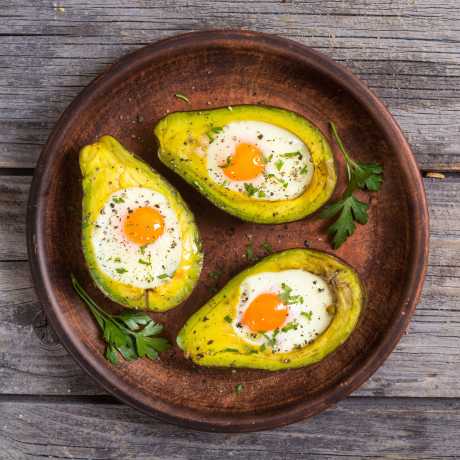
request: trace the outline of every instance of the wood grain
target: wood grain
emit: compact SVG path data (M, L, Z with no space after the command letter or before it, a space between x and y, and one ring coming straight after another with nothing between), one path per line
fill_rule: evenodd
M365 386L358 391L358 395L433 397L440 396L454 397L460 395L460 371L458 349L460 314L460 178L453 176L445 180L425 179L431 217L431 250L428 273L422 298L410 327L408 335L403 338L395 351L384 365ZM50 338L50 332L42 332L46 341L40 341L35 320L40 311L30 277L27 262L1 262L0 267L0 366L1 394L43 394L77 395L98 394L102 391L84 374L58 343L54 343ZM25 260L23 215L29 182L29 178L15 177L3 177L3 183L10 191L10 200L0 201L0 224L8 220L6 216L16 214L21 216L22 227L18 225L16 234L13 238L5 231L0 232L0 243L6 241L21 241L21 245L11 252L11 243L1 245L3 257L13 259L19 254Z
M289 37L319 50L350 67L381 97L395 116L413 147L422 169L460 170L460 129L460 54L458 1L449 0L437 5L429 0L402 0L382 2L358 1L223 1L131 1L129 6L118 0L110 0L100 3L78 0L66 0L61 8L59 2L29 0L20 1L1 0L2 15L0 26L0 167L33 167L52 127L59 115L88 82L124 54L164 37L187 31L212 28L248 28Z
M446 396L452 399L349 398L337 408L305 423L255 435L211 435L187 431L149 419L125 407L72 396L100 393L98 387L86 378L44 325L28 273L25 251L24 216L29 177L0 177L0 260L10 260L0 264L0 378L3 394L22 393L22 397L11 398L1 406L0 447L6 459L49 456L57 458L220 458L232 455L241 458L268 458L278 453L288 458L378 458L423 459L456 458L458 454L458 398L460 394L458 356L460 310L459 179L450 176L446 181L425 180L430 204L432 237L429 272L423 296L410 330L382 369L356 395L408 396L415 397ZM48 135L61 112L88 82L123 54L158 39L185 31L216 27L250 28L287 36L318 49L350 67L381 97L396 117L412 145L422 169L460 171L459 97L460 91L460 13L457 0L434 2L430 0L322 0L252 0L181 0L133 1L110 0L98 1L0 0L0 168L33 168ZM59 399L42 399L45 394L70 395L68 404L58 404Z
M197 432L162 423L146 417L125 406L112 404L69 399L67 403L45 398L42 402L1 402L0 447L4 459L12 460L28 458L91 459L107 459L122 458L128 460L151 459L200 459L207 460L229 458L260 460L275 458L296 459L358 460L363 459L419 460L456 459L460 447L460 438L454 435L460 430L460 399L443 400L350 398L315 418L271 431L236 435Z

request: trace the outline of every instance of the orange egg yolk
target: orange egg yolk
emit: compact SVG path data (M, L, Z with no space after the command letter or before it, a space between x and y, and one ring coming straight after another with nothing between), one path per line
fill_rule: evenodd
M232 180L238 181L245 180L249 180L253 179L263 172L264 168L263 156L261 150L257 147L251 144L243 143L239 143L230 159L229 165L222 169L225 176Z
M128 214L124 221L123 230L126 237L129 241L141 246L151 243L158 239L164 233L164 217L156 210L149 207L142 207L134 210Z
M256 297L249 305L244 314L241 322L250 329L255 332L262 332L274 330L282 326L288 315L288 310L277 295L273 293L265 293Z

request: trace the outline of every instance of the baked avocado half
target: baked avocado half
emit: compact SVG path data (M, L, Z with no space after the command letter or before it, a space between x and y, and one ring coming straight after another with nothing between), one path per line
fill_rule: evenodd
M356 272L349 266L335 257L321 251L302 249L291 249L268 256L236 276L217 294L189 318L179 333L177 339L178 345L193 362L202 366L239 367L263 369L273 371L306 366L320 361L342 344L350 335L356 326L365 302L365 295L363 286ZM279 298L273 302L274 295Z
M168 182L149 166L129 152L114 137L104 136L94 143L83 148L79 157L82 176L83 197L82 206L82 248L89 271L96 284L109 298L125 307L158 311L164 311L175 307L189 295L197 283L201 270L203 257L199 233L192 214L179 194Z
M154 129L159 145L158 153L160 160L198 190L210 201L223 210L246 221L269 224L288 222L298 220L314 212L326 203L333 193L337 180L334 159L330 146L321 131L300 115L284 109L256 105L242 105L218 109L172 113L160 120Z

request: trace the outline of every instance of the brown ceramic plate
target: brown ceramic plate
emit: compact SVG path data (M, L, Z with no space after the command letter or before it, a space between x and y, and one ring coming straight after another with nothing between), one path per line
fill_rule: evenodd
M420 294L426 266L428 227L428 217L422 181L411 150L397 125L382 103L349 71L316 51L282 38L244 31L209 31L183 35L158 42L125 57L87 87L74 101L59 120L38 162L30 195L28 222L28 242L33 274L39 297L51 322L62 342L80 365L108 391L126 403L161 419L200 429L220 431L250 431L276 427L316 414L346 396L367 380L389 355L407 326ZM242 104L261 103L296 111L311 120L330 138L326 122L334 120L352 154L360 160L384 163L385 179L381 192L372 196L368 224L359 227L353 236L335 253L357 269L367 287L368 303L358 327L346 343L320 363L306 368L272 373L254 370L207 369L191 365L176 346L155 363L145 359L112 367L103 357L104 346L93 318L72 289L69 275L73 271L93 297L105 308L115 310L119 308L103 296L91 283L83 258L80 242L81 208L81 178L77 161L80 148L105 134L111 134L157 169L178 188L196 216L204 243L205 261L200 283L187 301L168 313L151 315L164 324L171 343L185 320L211 297L212 278L208 274L218 267L225 271L217 286L222 287L229 278L248 265L243 254L250 238L260 255L259 244L267 240L275 250L306 246L332 252L326 233L326 223L315 216L286 225L259 225L242 222L220 211L158 162L152 132L154 123L168 112ZM190 105L173 96L179 92L190 97ZM342 190L344 181L341 161L338 191ZM236 395L235 385L244 384L244 391Z

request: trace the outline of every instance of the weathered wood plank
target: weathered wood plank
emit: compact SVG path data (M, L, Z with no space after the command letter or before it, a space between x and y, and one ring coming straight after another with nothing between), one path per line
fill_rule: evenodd
M85 404L79 401L55 403L51 401L39 402L0 402L2 421L0 425L0 448L4 457L13 460L31 457L94 459L120 458L127 459L200 459L233 458L253 460L271 458L296 459L360 459L364 458L409 460L458 458L460 440L457 434L460 429L460 403L459 399L441 400L362 398L351 398L320 415L309 420L271 431L243 434L204 433L185 429L156 421L125 406L113 404Z
M25 239L25 218L28 194L31 178L19 176L15 177L7 176L0 176L0 260L23 260L27 258L26 244Z
M428 275L422 299L409 331L385 365L357 394L362 395L393 396L441 396L460 397L460 357L458 353L460 307L460 178L449 177L445 180L425 179L430 206L431 220L431 250ZM0 379L2 383L0 393L33 394L95 394L101 392L78 368L60 345L55 343L47 330L41 327L43 320L39 315L40 308L33 290L26 262L1 262L0 267ZM23 214L29 179L20 177L3 177L0 192L0 236L1 254L6 258L25 258ZM16 215L16 225L4 224L15 220L10 217ZM17 244L16 248L11 248L13 241Z
M437 6L428 0L402 0L382 2L305 1L210 1L192 0L147 2L136 0L127 4L118 0L97 3L78 0L68 0L62 5L43 0L3 1L0 28L0 167L33 167L41 149L57 117L85 85L111 63L122 55L158 39L177 33L206 28L249 28L286 36L321 50L337 60L347 64L371 86L395 115L413 146L422 169L460 169L460 116L460 17L457 0L448 0Z

